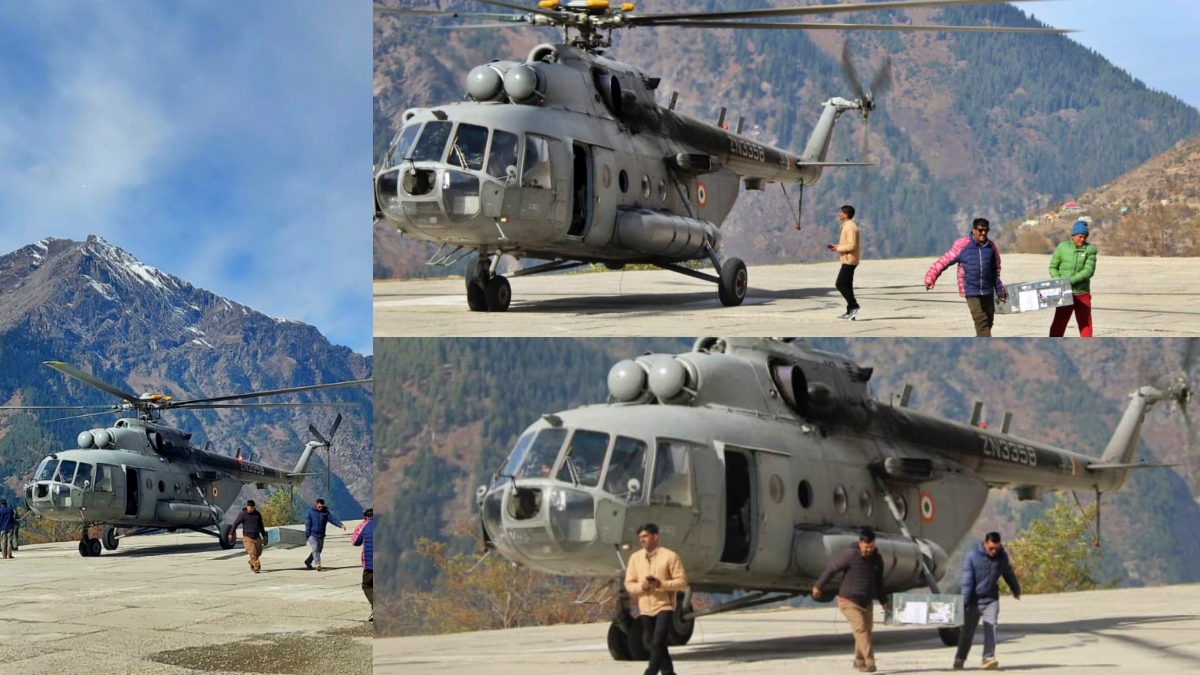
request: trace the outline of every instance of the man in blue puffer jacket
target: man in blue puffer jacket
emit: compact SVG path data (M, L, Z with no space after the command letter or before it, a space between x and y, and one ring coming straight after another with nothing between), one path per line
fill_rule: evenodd
M995 315L995 297L1004 303L1007 298L1007 292L1000 278L1001 262L998 248L988 238L991 223L985 218L976 218L973 222L971 236L961 238L955 241L952 247L931 266L924 279L926 290L932 290L940 274L953 263L958 265L958 287L960 296L965 297L975 325L976 337L990 337Z
M983 669L998 669L999 664L995 657L996 631L999 608L999 581L1002 576L1016 600L1021 596L1020 584L1012 568L998 532L989 532L981 543L968 553L963 566L962 589L965 615L953 667L955 669L962 669L972 644L975 630L982 617L984 625Z

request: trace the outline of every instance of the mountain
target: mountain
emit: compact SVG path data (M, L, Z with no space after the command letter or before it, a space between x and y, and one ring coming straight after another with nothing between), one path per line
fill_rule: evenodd
M1181 141L1107 184L1086 190L1071 200L1041 211L1029 213L1022 220L1005 223L1002 243L1009 243L1020 252L1030 253L1050 252L1054 243L1065 239L1072 224L1081 216L1091 221L1089 242L1095 244L1104 255L1200 256L1200 135Z
M502 463L522 430L542 415L607 399L607 372L618 360L651 351L673 353L689 349L692 339L412 339L379 341L377 379L385 383L376 399L376 497L384 535L379 538L384 597L428 584L436 571L411 551L419 537L447 540L458 550L469 550L473 542L458 533L457 524L477 522L473 494ZM1110 437L1133 389L1148 382L1164 386L1181 368L1188 341L1135 339L1096 341L1048 340L991 341L900 339L813 339L814 347L852 356L862 365L875 367L871 385L877 399L887 400L909 383L914 384L913 408L964 421L970 418L974 399L986 402L986 420L996 424L1006 411L1014 413L1013 434L1098 456ZM1194 450L1187 449L1187 429L1179 412L1160 407L1147 417L1138 460L1184 463L1178 469L1134 471L1124 492L1104 496L1102 528L1106 576L1128 586L1200 581L1200 543L1189 528L1200 519L1200 463ZM1018 502L1008 491L993 491L975 531L979 535L994 528L1010 536L1043 511L1048 502Z
M178 399L207 397L371 377L373 358L329 343L315 327L295 321L270 317L144 264L125 251L93 235L84 242L47 238L0 257L0 405L101 405L119 402L114 397L72 380L41 365L44 361L63 360L130 393L154 392L172 395ZM332 495L325 494L325 476L314 476L298 490L305 500L325 495L336 513L356 517L372 500L371 452L372 404L370 387L351 387L302 396L303 400L348 402L354 405L341 408L183 410L163 412L163 421L194 433L193 443L201 447L211 441L214 451L231 456L240 447L266 464L293 467L308 437L307 426L312 421L325 432L339 410L345 419L334 441ZM71 413L51 410L38 415L0 410L0 495L14 496L44 454L72 446L79 431L112 422L108 417L49 422ZM309 470L324 473L324 455ZM247 487L245 498L257 491Z
M744 195L724 225L726 252L756 264L830 259L823 246L834 240L836 206L850 202L858 208L867 257L925 256L943 251L977 214L999 222L1107 183L1200 130L1200 113L1170 95L1153 91L1099 55L1063 36L809 32L664 28L614 31L611 55L662 79L660 104L678 90L678 111L715 122L720 107L728 107L728 119L746 118L746 135L758 141L801 150L825 100L833 96L853 97L839 65L842 42L848 38L860 73L868 79L888 54L893 64L894 83L871 118L870 182L866 194L860 188L860 169L831 170L804 195L803 232L793 230L796 189ZM405 108L461 101L468 69L496 58L521 59L538 43L559 40L549 29L437 30L426 20L386 17L375 19L375 154L381 157ZM836 20L1022 26L1043 25L1012 5L842 15ZM376 229L375 277L409 277L446 273L422 266L433 247L405 239L392 230ZM661 0L643 8L654 12L728 10L797 4L778 0L702 1ZM858 159L863 120L846 114L836 132L830 159ZM470 3L384 0L387 4L428 9L481 9Z

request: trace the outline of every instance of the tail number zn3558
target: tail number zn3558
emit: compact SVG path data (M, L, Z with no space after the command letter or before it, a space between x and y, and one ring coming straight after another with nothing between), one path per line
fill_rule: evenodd
M1001 439L996 439L984 436L983 455L987 457L1029 466L1037 466L1037 452L1032 448Z

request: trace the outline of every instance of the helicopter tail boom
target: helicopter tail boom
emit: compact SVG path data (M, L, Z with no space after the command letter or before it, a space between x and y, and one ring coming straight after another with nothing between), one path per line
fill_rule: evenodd
M306 471L315 450L325 446L321 443L316 441L309 441L306 445L293 471L287 475L288 482L292 484L300 484L308 474Z

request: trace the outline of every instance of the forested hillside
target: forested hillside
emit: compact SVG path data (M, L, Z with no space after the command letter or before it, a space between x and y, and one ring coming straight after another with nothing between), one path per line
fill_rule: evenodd
M888 54L892 59L895 83L871 118L871 181L864 193L859 169L832 170L804 195L803 233L794 231L795 188L785 197L777 185L760 194L744 194L724 226L726 251L754 263L828 260L823 248L833 235L835 207L846 202L857 205L868 257L925 256L944 248L976 214L1001 221L1108 182L1184 138L1200 133L1200 113L1171 96L1154 92L1095 53L1062 36L805 32L665 28L615 32L612 55L662 78L660 105L674 90L679 92L678 111L715 122L719 107L729 108L729 119L745 116L747 137L792 149L802 148L826 98L852 95L838 65L843 41L849 40L860 71L868 78ZM522 58L535 44L558 39L551 29L446 31L434 29L428 20L377 18L375 25L375 139L377 156L383 151L404 108L460 101L469 68L496 58ZM839 16L848 21L1041 26L1012 5ZM376 228L376 278L421 276L445 271L422 266L430 247L402 239L392 230ZM847 115L839 122L830 159L858 159L862 119ZM641 10L651 12L776 6L786 3L745 0L733 2L663 0ZM428 2L384 0L390 4L435 8ZM480 8L469 3L442 2L436 8Z

